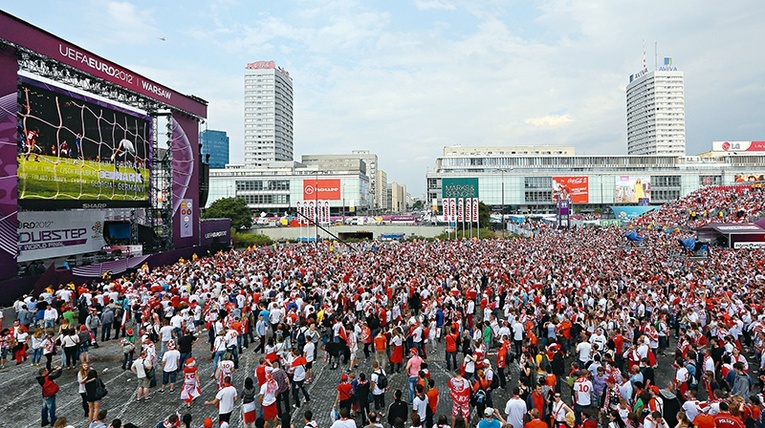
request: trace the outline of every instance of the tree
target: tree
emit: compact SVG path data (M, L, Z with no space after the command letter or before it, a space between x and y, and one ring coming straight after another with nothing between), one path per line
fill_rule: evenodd
M202 218L206 219L215 218L227 218L231 219L232 227L238 230L243 229L250 229L253 223L251 210L247 207L246 201L242 198L231 197L215 200L205 211Z
M418 200L415 201L412 207L413 210L422 210L424 205L423 201L418 199Z

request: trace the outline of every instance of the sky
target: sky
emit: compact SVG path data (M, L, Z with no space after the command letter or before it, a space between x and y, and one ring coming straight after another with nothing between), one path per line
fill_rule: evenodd
M231 163L243 160L243 82L246 63L272 59L293 77L295 161L303 154L333 154L367 149L379 156L379 168L387 172L389 182L403 183L414 198L425 196L425 175L446 146L574 145L578 154L626 154L625 90L630 75L642 69L644 50L649 70L654 69L654 58L670 57L685 77L687 154L693 155L710 150L712 140L765 140L765 49L758 45L765 39L765 1L759 0L734 0L727 2L704 0L645 0L641 2L576 0L298 0L120 1L98 0L20 2L16 0L0 0L1 9L181 93L197 95L209 102L206 128L226 131L231 139Z

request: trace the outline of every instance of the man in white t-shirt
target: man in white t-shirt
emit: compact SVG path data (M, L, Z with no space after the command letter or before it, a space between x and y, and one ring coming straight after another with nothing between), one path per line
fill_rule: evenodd
M162 381L162 386L159 392L162 393L164 392L168 383L170 383L170 391L174 393L177 374L180 364L180 352L176 349L175 342L172 340L168 342L168 349L162 357L163 374Z
M587 367L587 363L591 360L592 350L592 345L584 340L577 345L576 350L578 357L580 368L583 369Z
M585 370L581 370L578 374L579 377L576 380L572 389L572 397L575 405L574 407L574 411L576 418L576 425L579 426L582 421L582 413L591 407L592 401L593 386L588 377L589 372Z
M218 405L219 419L219 424L230 422L231 415L234 409L234 405L238 398L236 388L231 385L231 377L227 376L224 380L224 386L218 391L214 400L210 401L205 401L205 405Z
M161 346L160 353L161 357L167 350L167 346L168 342L174 338L174 332L173 327L169 324L168 320L164 320L164 325L160 329L159 334L161 342Z
M379 362L374 360L373 365L373 370L371 375L370 380L372 384L372 393L374 404L375 411L380 412L384 411L385 407L385 388L380 388L380 380L384 375L387 381L387 376L384 370L380 368Z

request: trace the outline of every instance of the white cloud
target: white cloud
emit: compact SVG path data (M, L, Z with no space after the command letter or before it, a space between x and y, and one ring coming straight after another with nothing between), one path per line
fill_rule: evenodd
M573 121L569 115L565 114L566 115L548 115L541 117L537 117L525 119L524 123L537 127L552 128L556 128L564 126L569 124Z
M415 0L415 6L420 10L431 10L435 9L440 10L455 10L456 6L451 2L447 0Z

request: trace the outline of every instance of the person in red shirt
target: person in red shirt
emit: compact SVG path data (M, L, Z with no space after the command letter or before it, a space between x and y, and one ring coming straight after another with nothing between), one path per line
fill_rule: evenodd
M498 351L497 356L497 366L498 370L497 377L498 375L499 384L502 389L506 389L506 380L504 371L507 363L507 356L509 348L509 342L507 337L503 335L502 339L502 343Z
M338 409L346 408L350 412L352 406L353 386L350 382L347 374L342 374L341 379L341 383L337 387L337 393L333 408Z
M524 428L547 428L547 424L540 419L540 413L538 409L534 408L529 411L529 415L533 418L529 422L525 423Z
M457 354L457 342L459 338L458 334L456 333L454 329L450 327L448 333L445 338L446 369L451 370L458 367L456 358Z
M720 412L714 416L715 426L717 428L744 428L744 425L741 420L734 416L729 412L729 404L725 401L720 401L719 406Z
M372 341L371 330L365 320L362 325L361 332L361 338L364 345L363 350L365 357L365 359L369 359L370 353L370 346L372 345Z
M426 427L433 427L432 419L436 412L439 399L439 390L435 386L435 381L429 378L429 388L426 394L428 401L428 405L431 411L428 415L430 420L427 423Z
M455 376L450 379L447 384L449 389L450 397L452 401L452 417L455 418L460 415L464 418L467 424L469 424L470 409L469 405L471 392L471 386L469 381L462 376L461 370L458 367L455 371Z
M386 349L388 340L383 333L383 329L379 329L378 333L374 338L375 360L379 365L382 368L387 360L387 356Z

